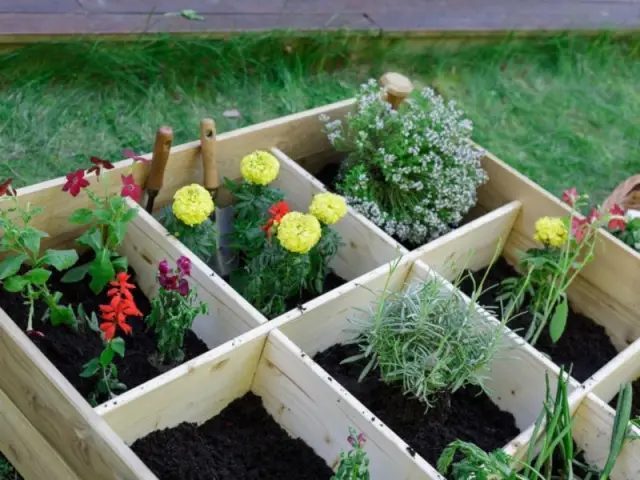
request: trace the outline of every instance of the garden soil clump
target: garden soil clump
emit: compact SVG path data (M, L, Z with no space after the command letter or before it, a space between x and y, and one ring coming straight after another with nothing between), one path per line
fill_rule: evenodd
M553 343L549 335L548 326L544 330L534 347L552 358L555 363L568 369L571 365L571 374L576 380L583 382L617 355L617 351L611 342L603 327L586 317L575 312L570 307L565 331L557 343ZM480 296L479 304L490 309L497 317L500 313L499 302L495 299L500 293L500 288L495 286L506 279L517 275L516 271L501 257L492 267L483 286L483 290L491 289ZM515 318L509 322L508 327L523 336L532 319L531 315L527 310L527 300L523 309ZM465 273L465 277L460 287L464 293L471 296L475 283ZM483 269L473 274L476 286L481 281L487 269Z
M84 364L100 355L103 349L103 344L99 334L85 325L77 331L66 325L52 326L48 320L43 323L41 319L45 309L43 304L38 304L34 315L33 328L45 336L30 335L30 339L59 370L64 376L85 398L89 398L97 383L96 377L86 378L79 377ZM125 340L125 359L116 356L114 362L118 369L118 380L131 389L163 373L148 361L157 351L157 344L154 332L146 329L144 318L151 312L151 306L149 301L136 285L136 289L132 292L137 306L144 316L140 317L128 317L127 322L133 329L131 336L118 331L117 335ZM109 304L110 299L106 294L108 287L99 295L95 295L89 287L89 277L78 283L61 283L62 274L54 270L48 284L51 291L58 291L62 293L62 303L71 305L76 312L77 305L82 304L88 316L94 311L99 320L99 305ZM0 293L0 305L21 329L26 330L28 318L28 308L19 294L9 293L2 289ZM208 351L207 346L189 329L184 340L185 362ZM82 256L76 265L81 265L91 260L91 253ZM135 284L135 272L130 269L131 277L130 282ZM100 398L99 401L105 401L109 398Z
M172 428L154 432L134 443L131 448L147 466L162 480L231 480L246 479L279 480L285 478L300 480L328 480L334 474L320 457L300 439L293 439L275 421L263 407L261 398L249 392L243 397L232 402L215 417L200 425L184 423Z
M330 375L368 408L383 422L406 442L411 449L410 453L416 452L434 466L445 447L450 443L458 439L475 443L486 451L501 448L520 433L511 414L500 410L487 395L475 388L466 388L459 390L452 395L446 394L438 397L432 407L425 411L425 404L403 394L401 385L386 384L379 380L379 370L372 371L359 383L358 378L368 361L362 360L346 364L340 364L344 359L360 353L356 345L336 345L318 354L314 358Z

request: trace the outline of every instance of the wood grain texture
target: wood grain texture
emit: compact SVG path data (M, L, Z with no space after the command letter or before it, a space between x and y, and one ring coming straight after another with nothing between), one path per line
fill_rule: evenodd
M58 453L72 470L81 478L94 479L156 479L146 467L95 412L73 387L2 310L0 311L0 388L19 409L27 420Z
M27 480L81 480L68 466L52 447L28 421L13 402L0 390L0 450L22 476Z

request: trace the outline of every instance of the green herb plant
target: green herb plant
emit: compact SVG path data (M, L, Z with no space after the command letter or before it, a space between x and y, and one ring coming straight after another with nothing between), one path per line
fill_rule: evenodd
M118 371L117 366L112 362L117 354L124 359L125 351L125 342L123 338L119 337L113 337L107 341L104 334L99 327L99 322L94 312L89 317L84 311L81 305L78 308L77 317L80 319L79 324L83 326L87 326L93 331L100 334L103 342L104 348L100 355L83 365L83 370L79 375L84 378L97 377L97 382L94 390L90 395L89 400L91 404L95 406L100 403L100 400L106 397L110 399L117 396L116 392L121 392L127 389L126 385L118 380Z
M76 264L78 256L75 250L61 250L47 249L41 256L40 251L41 240L49 235L29 225L35 217L43 212L42 208L32 206L28 202L23 208L8 181L0 187L0 196L8 195L13 206L0 209L0 228L4 233L0 241L0 252L8 252L12 255L0 262L0 279L5 290L9 292L22 294L29 308L27 332L33 332L33 319L37 302L41 301L48 307L43 320L49 317L53 325L67 324L75 326L75 317L71 307L60 305L62 296L61 292L52 292L48 286L52 268L61 272ZM18 273L24 263L30 266L24 274Z
M335 474L330 480L370 480L369 465L369 459L364 449L366 439L363 433L357 434L356 430L350 426L347 440L352 448L347 452L342 451L340 454L340 462Z
M180 363L184 358L183 344L185 334L191 327L196 317L201 314L206 314L208 309L206 304L198 301L195 289L191 289L186 278L191 273L191 264L188 258L181 256L177 262L177 268L171 269L167 261L163 260L159 265L158 278L161 287L158 293L152 300L152 311L146 319L147 325L155 331L157 338L159 355L158 364L169 363Z
M343 360L343 363L368 360L360 376L360 380L378 367L382 381L389 383L401 383L405 394L413 396L431 407L438 396L456 393L458 389L468 386L483 387L485 373L501 349L501 339L505 326L514 309L507 312L501 323L494 322L477 304L486 276L476 288L470 301L465 300L460 292L441 277L432 275L395 292L388 291L388 284L397 262L392 268L380 298L368 311L361 311L362 315L351 320L358 335L351 343L357 344L361 353ZM461 280L460 274L453 285L458 285Z
M625 441L636 439L629 431L632 399L631 384L621 384L607 462L601 472L596 469L579 461L572 436L573 420L568 400L568 386L569 375L562 370L556 386L555 397L552 393L547 375L546 384L546 394L542 410L535 424L525 458L520 461L513 458L500 449L489 454L474 444L457 440L451 443L442 453L437 464L438 470L444 475L450 475L455 480L487 480L491 479L510 480L556 480L577 479L576 470L582 472L581 480L608 480ZM462 456L461 460L455 461L455 456Z

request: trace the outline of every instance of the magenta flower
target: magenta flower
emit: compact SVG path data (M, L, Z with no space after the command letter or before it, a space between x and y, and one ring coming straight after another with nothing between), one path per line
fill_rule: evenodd
M184 275L189 276L191 275L191 262L188 257L182 256L177 260L177 265L180 270Z

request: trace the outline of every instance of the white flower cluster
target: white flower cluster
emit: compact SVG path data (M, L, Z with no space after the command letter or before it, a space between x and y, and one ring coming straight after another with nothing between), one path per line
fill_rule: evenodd
M480 163L483 153L472 147L469 142L473 125L456 106L455 102L446 102L431 89L427 88L410 98L396 112L384 99L384 91L373 79L361 86L356 112L348 115L345 122L322 117L329 140L337 150L348 152L348 157L341 170L341 177L338 187L351 205L391 235L414 244L421 244L444 234L459 223L476 201L476 188L488 179Z

